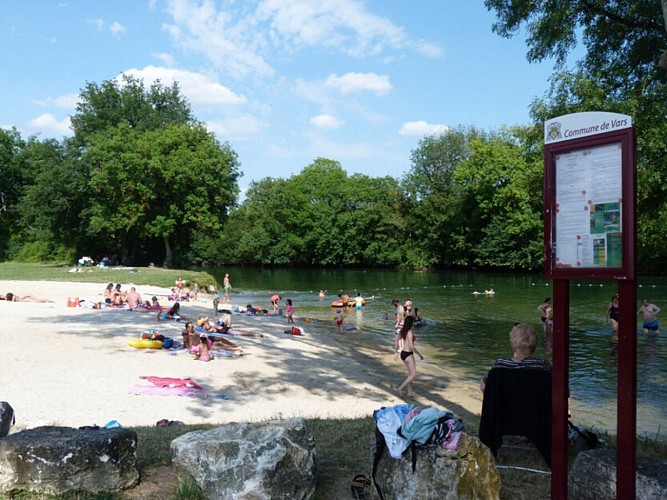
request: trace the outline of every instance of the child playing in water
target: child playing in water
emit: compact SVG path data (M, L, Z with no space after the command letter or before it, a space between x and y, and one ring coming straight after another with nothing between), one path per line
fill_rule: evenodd
M336 311L336 315L335 319L339 330L339 334L343 332L343 314L341 309L337 307Z

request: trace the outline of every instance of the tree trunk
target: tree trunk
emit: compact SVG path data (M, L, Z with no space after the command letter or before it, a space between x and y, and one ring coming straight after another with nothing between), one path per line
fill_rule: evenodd
M169 237L164 237L165 251L165 257L163 266L166 268L171 268L173 263L173 251L171 247Z

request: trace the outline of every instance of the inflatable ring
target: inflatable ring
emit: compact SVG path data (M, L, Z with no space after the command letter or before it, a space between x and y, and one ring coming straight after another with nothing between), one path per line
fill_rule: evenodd
M133 347L139 348L162 349L163 345L162 341L157 340L139 339L129 340L128 344Z
M331 303L331 307L343 307L343 301L341 300L336 300L338 301L334 301ZM347 307L355 307L356 305L356 301L354 300L348 300L347 303ZM365 305L365 300L362 300L362 305Z

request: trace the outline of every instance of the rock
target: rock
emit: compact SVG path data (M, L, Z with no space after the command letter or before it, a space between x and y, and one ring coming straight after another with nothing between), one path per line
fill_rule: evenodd
M8 402L1 401L0 404L0 437L6 437L9 433L10 427L14 424L15 420L14 410Z
M575 498L579 500L616 500L616 450L601 449L586 451L579 453L570 470L568 480L569 498ZM661 499L667 498L667 461L655 458L645 457L637 457L636 490L636 500Z
M175 439L171 442L172 462L180 474L187 473L196 481L206 498L265 499L296 499L311 498L315 488L315 451L314 440L308 432L303 418L293 418L287 420L227 425L211 430L190 432Z
M416 449L416 470L412 472L412 454L409 447L400 460L391 458L385 449L379 462L375 477L385 498L398 499L436 498L440 500L469 499L498 499L501 485L492 452L475 437L463 434L456 450L450 451L439 446L425 449Z
M115 492L134 486L137 482L139 477L136 465L137 436L135 432L124 428L85 430L64 427L44 426L15 433L0 441L0 491L25 490L54 495L75 491L82 491L94 493L105 492Z

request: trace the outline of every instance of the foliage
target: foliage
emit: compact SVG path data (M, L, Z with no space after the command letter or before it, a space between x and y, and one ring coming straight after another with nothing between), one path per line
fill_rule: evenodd
M374 179L359 174L349 177L338 162L318 157L312 164L288 179L267 178L252 183L241 206L231 214L222 236L222 257L225 262L238 264L319 265L329 266L342 265L397 265L400 261L400 246L396 230L400 193L397 182L390 177Z
M614 89L615 97L621 97L631 91L646 88L647 84L667 82L667 72L658 67L659 58L667 46L667 26L659 0L637 0L621 2L614 0L564 0L557 2L550 0L523 1L507 0L484 0L488 10L495 10L498 19L493 28L496 33L507 38L515 36L524 24L527 29L528 59L533 62L555 57L558 64L563 67L569 54L581 40L586 48L586 53L580 64L580 70Z

